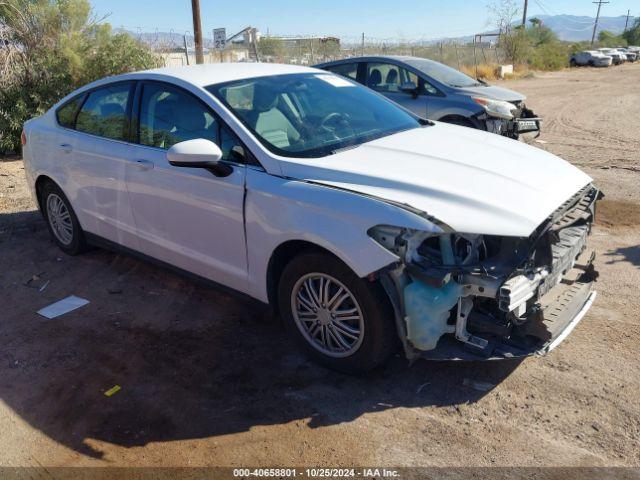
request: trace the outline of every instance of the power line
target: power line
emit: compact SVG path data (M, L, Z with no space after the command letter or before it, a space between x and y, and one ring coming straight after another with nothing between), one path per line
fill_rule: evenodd
M599 19L602 4L607 4L611 3L608 1L604 1L600 0L596 2L591 2L598 5L597 13L592 36L591 44L592 46L594 42Z

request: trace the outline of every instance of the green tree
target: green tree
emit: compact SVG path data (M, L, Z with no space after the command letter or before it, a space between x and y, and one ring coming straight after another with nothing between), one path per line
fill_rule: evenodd
M536 17L532 17L534 18L530 18L529 21L534 27L538 27L542 25L542 21Z
M261 56L271 57L275 57L277 59L283 56L285 49L284 43L282 39L274 37L262 37L258 44L259 51Z
M612 32L605 30L601 30L598 35L598 42L601 46L606 47L610 47L627 46L627 40L621 35L616 35Z
M71 91L84 84L105 76L158 66L160 61L147 47L126 34L113 34L109 25L97 23L93 17L88 0L0 0L0 44L4 46L0 51L0 81L3 87L0 91L0 152L19 151L20 132L25 121L43 113L57 101Z
M627 29L621 36L627 41L628 45L639 46L640 44L640 18L636 18L634 23L631 28Z

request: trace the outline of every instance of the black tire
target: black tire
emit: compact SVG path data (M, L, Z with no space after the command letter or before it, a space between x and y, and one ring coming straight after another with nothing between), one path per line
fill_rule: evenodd
M451 118L441 120L443 121L443 122L455 125L471 128L476 128L476 126L470 121L466 119L459 117L453 117Z
M575 59L571 59L570 62L570 67L575 67L573 68L577 67L577 61L576 63Z
M588 63L588 64L590 67L594 67L595 65L594 61L590 60Z
M44 218L53 240L62 251L70 255L78 255L88 250L88 246L76 215L68 199L59 187L54 183L49 181L40 189L40 202ZM54 196L61 200L69 213L71 229L71 236L70 241L66 242L61 239L60 235L54 231L55 227L52 224L52 219L49 210L49 198Z
M384 363L397 347L399 343L394 321L394 315L387 294L378 282L372 282L359 278L351 269L338 259L329 254L308 252L295 257L285 268L279 281L278 292L279 309L287 330L307 354L319 363L331 369L348 374L358 374L366 372ZM323 274L332 277L346 287L356 301L361 311L363 326L359 346L347 356L337 358L327 355L313 346L313 341L306 338L294 317L292 297L296 284L308 275L313 273ZM317 328L325 328L319 326L320 321L316 321ZM334 327L326 326L327 331Z

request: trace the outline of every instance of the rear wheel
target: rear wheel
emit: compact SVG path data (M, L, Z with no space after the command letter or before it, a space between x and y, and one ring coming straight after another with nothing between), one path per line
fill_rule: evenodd
M379 284L361 279L344 264L333 256L322 253L305 253L293 259L285 268L280 281L278 295L279 308L288 331L298 342L308 355L327 367L346 373L360 373L370 370L383 363L390 355L397 344L397 337L392 312L386 294Z
M577 67L577 63L575 59L571 59L570 62L570 67Z
M41 204L45 220L48 228L57 246L66 253L71 255L75 255L86 251L87 247L84 236L76 216L67 198L59 187L52 182L48 182L42 187L40 195Z

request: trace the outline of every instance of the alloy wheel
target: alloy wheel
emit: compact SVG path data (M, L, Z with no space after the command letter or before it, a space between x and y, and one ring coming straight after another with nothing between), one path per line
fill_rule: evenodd
M341 358L349 356L356 352L362 343L364 336L364 321L361 309L355 297L345 285L330 275L315 272L303 276L295 284L291 294L291 308L296 325L305 338L315 349L328 356Z
M46 206L47 208L47 216L52 230L56 238L64 245L70 245L73 239L73 226L70 213L64 201L56 193L50 193L47 198Z

